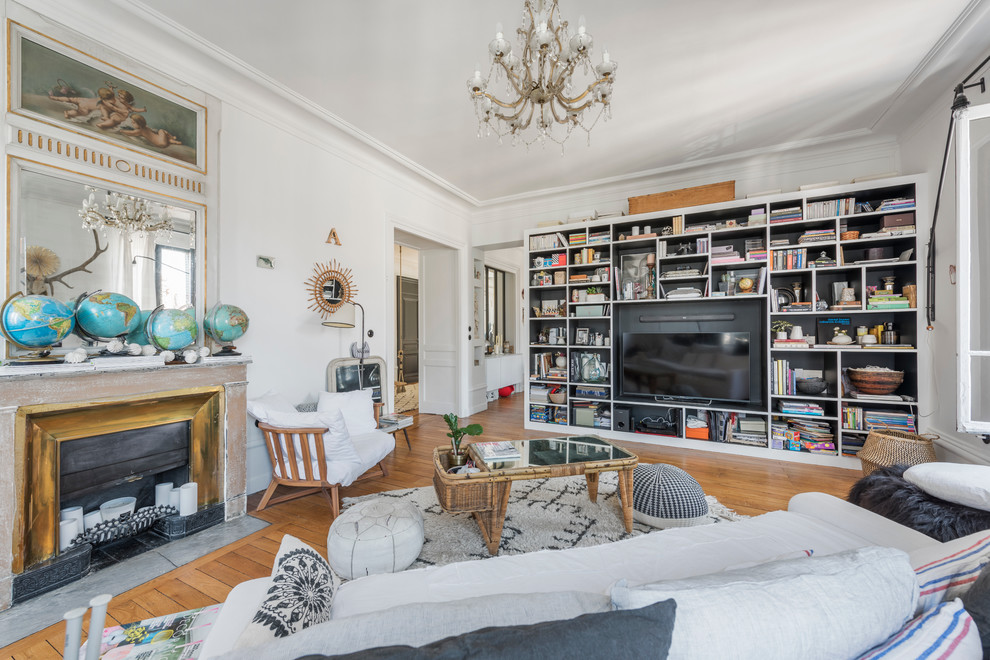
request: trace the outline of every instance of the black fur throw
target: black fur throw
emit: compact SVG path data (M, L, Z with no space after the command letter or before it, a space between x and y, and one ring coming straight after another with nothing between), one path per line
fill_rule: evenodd
M850 490L848 501L938 540L944 542L990 528L990 512L953 503L931 496L902 477L903 473L910 466L897 465L889 467L880 468L859 480Z

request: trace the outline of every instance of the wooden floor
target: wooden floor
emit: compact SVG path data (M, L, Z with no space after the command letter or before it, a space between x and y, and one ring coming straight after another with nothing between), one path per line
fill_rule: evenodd
M254 515L271 523L269 527L118 596L109 605L107 626L222 602L232 587L243 581L269 575L282 535L290 533L324 552L329 523L329 504L318 494L277 505ZM642 462L678 465L698 480L706 492L739 513L754 515L785 508L790 497L803 491L821 491L844 498L852 484L862 475L858 471L663 447L622 441L621 445L636 453ZM410 450L399 432L394 453L385 460L389 476L365 481L341 490L343 498L388 490L431 485L432 481L432 449L446 442L446 425L438 415L416 415L415 425L409 430ZM523 395L517 395L492 403L487 411L470 417L470 422L484 425L484 440L495 440L546 437L553 435L523 430ZM0 658L60 658L63 644L64 624L58 623L0 650ZM261 497L257 492L248 499L248 511L253 511Z

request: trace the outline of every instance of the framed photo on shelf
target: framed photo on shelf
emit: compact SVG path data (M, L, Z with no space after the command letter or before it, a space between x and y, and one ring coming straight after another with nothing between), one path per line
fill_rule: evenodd
M575 332L575 345L588 345L589 341L590 333L588 328L577 328Z
M206 172L206 133L207 107L157 84L152 69L122 56L98 58L88 53L107 53L106 44L91 43L84 36L73 33L51 37L10 20L8 59L10 91L7 108L12 112L65 130L200 172ZM182 93L203 98L203 93L189 88ZM78 48L56 39L58 38L77 44ZM112 59L122 66L112 64L105 59Z

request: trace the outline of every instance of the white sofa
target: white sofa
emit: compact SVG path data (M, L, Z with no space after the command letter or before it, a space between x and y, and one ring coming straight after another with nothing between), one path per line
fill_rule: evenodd
M580 592L589 599L575 606L587 611L608 610L608 595L615 582L624 580L631 586L702 575L788 557L811 549L816 557L869 546L893 547L908 553L938 551L943 544L915 531L823 493L804 493L792 498L787 511L777 511L736 522L666 530L600 546L505 556L396 573L362 577L342 584L334 598L331 620L251 651L252 657L295 658L310 653L343 653L390 644L418 645L487 625L512 625L535 620L518 595ZM263 578L240 584L231 592L201 657L245 657L245 649L230 651L263 599L271 580ZM387 624L408 613L436 610L435 619L458 618L445 609L454 601L470 598L496 604L477 622L444 623L438 631L418 631L407 639L395 639Z

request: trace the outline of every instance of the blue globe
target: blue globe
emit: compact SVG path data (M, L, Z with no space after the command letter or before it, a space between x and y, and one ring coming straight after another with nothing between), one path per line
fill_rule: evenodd
M121 294L115 293L94 293L78 303L75 313L76 322L79 328L84 334L99 338L113 338L129 334L140 327L141 315L137 304L129 298Z
M75 323L71 309L62 302L48 296L36 295L16 297L4 306L1 320L5 333L16 343L29 348L46 348L61 341L73 330Z
M203 323L205 333L219 343L228 343L238 340L246 331L249 324L249 318L243 310L233 305L223 304L218 304L208 313Z
M152 346L163 350L178 351L195 343L198 335L198 327L195 317L187 311L178 309L161 309L151 314L146 327L146 333Z

